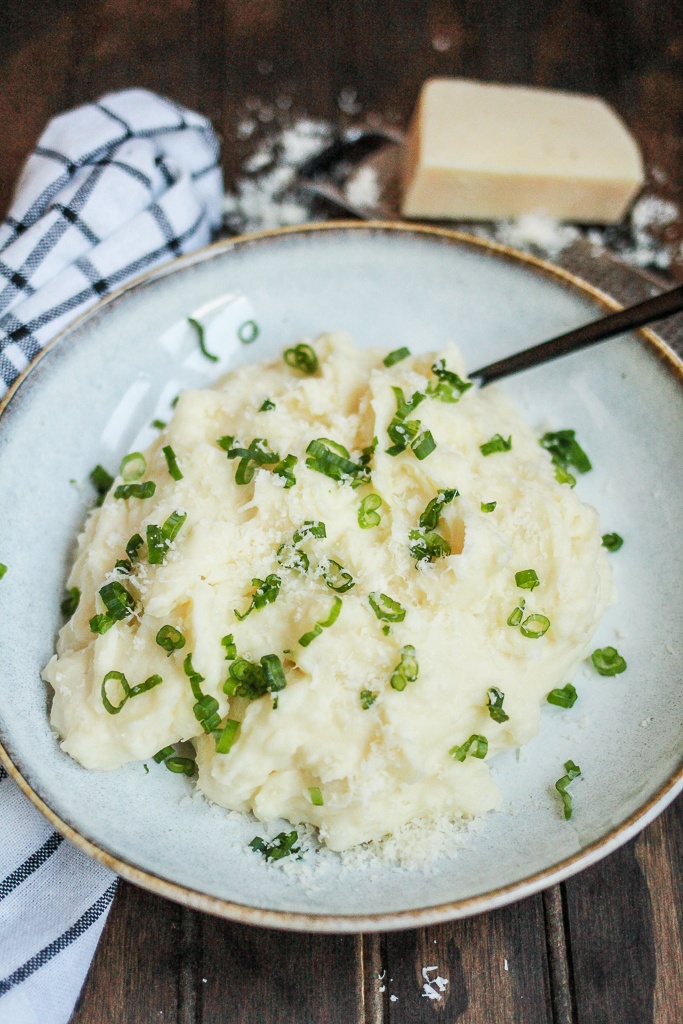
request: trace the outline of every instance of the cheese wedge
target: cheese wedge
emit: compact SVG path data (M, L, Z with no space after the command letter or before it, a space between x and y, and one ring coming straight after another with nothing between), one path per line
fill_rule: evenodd
M537 212L555 219L586 223L613 223L619 221L644 182L643 161L637 144L615 112L605 102L595 97L534 88L489 84L456 78L427 80L424 84L408 133L404 171L402 213L407 218L478 220L511 218Z

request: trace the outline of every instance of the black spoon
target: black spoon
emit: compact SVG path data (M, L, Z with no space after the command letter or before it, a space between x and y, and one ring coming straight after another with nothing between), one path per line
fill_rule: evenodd
M469 374L470 378L476 380L482 386L524 370L550 361L563 355L578 351L596 343L664 318L683 310L683 284L662 294L601 318L576 329L492 363Z

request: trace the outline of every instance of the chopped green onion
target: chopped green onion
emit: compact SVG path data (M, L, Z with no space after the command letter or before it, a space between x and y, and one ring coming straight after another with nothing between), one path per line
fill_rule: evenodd
M134 597L117 581L112 581L101 588L99 592L109 615L112 619L120 621L126 619L132 614L135 603Z
M165 429L167 425L166 421L159 419L154 419L151 423L151 427L161 431L161 430Z
M273 410L276 408L276 404L269 398L267 396L262 404L259 409L260 412Z
M323 629L332 626L337 619L341 610L342 602L341 598L335 596L328 618L317 622L312 631L306 633L298 641L301 646L306 647L321 634Z
M235 441L235 437L231 435L225 435L217 439L217 443L220 448L226 452L233 448Z
M228 634L221 639L221 644L225 650L225 660L234 660L237 656L237 652L233 634Z
M515 581L517 586L521 589L527 589L531 591L536 587L540 585L540 581L535 570L533 569L528 569L526 570L522 570L515 573Z
M391 627L390 624L386 623L382 626L382 631L384 635L390 635L391 631Z
M180 396L181 392L174 397L171 402L171 407L174 408L177 406Z
M303 573L307 572L310 566L310 561L306 553L300 550L293 544L285 542L278 547L276 555L276 559L282 567L296 570Z
M177 481L183 479L183 475L178 466L177 459L174 451L171 446L164 446L162 449L167 465L169 473L174 480Z
M186 641L182 633L176 628L171 625L164 625L159 630L156 636L156 643L166 651L169 657L177 650L181 650L185 645Z
M576 484L576 478L563 467L559 465L555 465L555 479L561 484L567 484L573 488Z
M238 327L237 335L240 341L245 344L249 344L256 340L259 335L260 331L258 324L253 320L247 320Z
M428 396L447 403L456 403L465 391L472 387L472 382L463 380L455 373L446 369L443 357L432 365L432 371L438 379L437 383L431 382L427 385L426 392Z
M127 559L120 559L115 562L114 568L123 574L128 575L132 574L133 567L131 561Z
M137 560L139 548L144 544L144 540L140 534L136 533L129 540L126 545L125 551L131 561Z
M368 601L378 619L390 622L400 622L405 619L406 611L399 602L392 599L387 594L376 592L371 592L368 597Z
M114 492L114 499L126 499L130 498L147 499L154 495L156 488L155 482L151 481L147 481L143 483L132 483L119 485Z
M103 613L94 615L89 621L89 624L91 632L101 635L105 634L114 624L114 620L110 615Z
M454 498L459 496L459 491L455 488L440 490L436 497L430 501L421 515L419 521L419 527L425 530L434 530L437 528L444 506L452 502Z
M324 802L323 797L321 791L318 787L309 787L308 791L309 793L310 799L313 806L323 806Z
M316 520L312 521L305 521L302 527L298 528L293 535L293 543L297 545L309 537L320 539L326 538L326 527L324 522Z
M406 347L402 347L388 353L383 360L384 365L388 368L403 360L411 355L410 350Z
M262 656L260 660L261 665L269 692L276 692L286 688L286 678L280 658L274 654Z
M359 696L362 709L367 710L374 704L378 696L378 691L362 690Z
M310 345L304 343L300 343L295 346L284 351L283 358L287 365L298 370L307 375L312 375L318 370L319 366L318 358L314 350Z
M328 587L338 593L345 593L355 586L355 581L352 575L343 569L343 567L336 560L329 560L326 565L322 570L322 574L325 582Z
M171 544L177 536L187 517L187 513L180 513L176 509L167 519L161 527L151 524L146 527L147 538L148 558L150 564L162 564Z
M261 853L265 860L278 860L283 858L300 852L300 847L294 845L298 840L298 833L294 830L288 833L281 832L270 842L265 841L260 837L256 837L248 844L250 848L256 852Z
M509 715L503 710L504 694L498 687L490 687L487 691L487 707L490 717L499 724L509 720Z
M272 705L272 709L275 710L279 707L279 695L277 695L273 698Z
M406 400L403 390L399 387L392 386L397 405L397 410L393 418L387 427L387 434L393 443L391 447L386 449L386 453L395 456L406 450L409 445L414 441L420 430L420 422L416 420L408 420L407 418L425 398L424 394L415 392L410 400Z
M193 712L197 720L205 733L210 734L219 727L221 717L219 711L219 703L215 698L209 695L202 695L196 702L193 707Z
M408 682L413 682L418 678L419 670L418 662L415 656L415 648L411 645L407 645L402 648L400 655L400 660L393 671L389 681L392 688L398 691L404 691Z
M101 687L101 698L106 711L112 715L118 714L126 703L131 695L131 690L124 673L117 671L110 671L104 677ZM111 703L107 693L107 683L113 680L119 683L122 691L122 695L118 704Z
M189 316L188 321L192 327L194 327L197 333L197 339L201 353L208 359L213 362L219 361L219 357L207 350L205 342L205 329L204 325L194 318L190 317Z
M520 625L520 630L523 636L530 638L540 638L546 633L550 626L550 621L545 615L536 613L527 617Z
M145 472L147 467L147 463L144 455L140 452L134 452L125 456L122 460L120 465L119 472L124 481L128 483L141 479Z
M480 507L482 513L489 513L494 511L496 507L497 503L496 501L486 503L482 502Z
M522 599L517 607L512 611L507 620L507 625L516 627L522 623L523 613L525 606L525 599Z
M426 458L436 449L437 445L430 430L425 430L411 442L411 447L417 459L421 461Z
M591 656L591 660L598 673L603 676L612 676L623 673L627 669L627 664L625 660L614 647L609 646L602 649L598 649L593 652Z
M216 737L216 753L223 754L228 754L236 740L241 726L240 722L232 719L228 719L220 733Z
M380 495L373 493L366 496L361 502L358 513L358 521L359 525L362 529L366 529L374 527L380 524L381 518L376 510L381 506L382 502Z
M130 688L130 696L133 697L145 692L159 685L163 682L162 677L155 673L142 683Z
M573 761L569 760L564 765L566 774L555 783L555 788L559 792L563 802L564 816L566 820L571 819L573 810L573 804L571 795L567 792L567 788L572 781L581 775L581 769Z
M614 552L618 550L622 547L624 542L622 537L617 533L612 533L610 534L606 534L602 536L602 545L608 550Z
M271 574L264 580L257 578L253 578L251 582L256 589L253 595L249 606L243 614L234 609L234 613L238 620L242 621L254 610L260 610L277 599L281 586L281 579L277 575Z
M555 688L548 693L546 698L548 703L564 708L572 708L578 697L576 689L570 682L562 688Z
M581 473L586 473L592 469L592 465L588 457L575 438L575 431L566 429L555 432L547 432L539 439L539 444L551 454L553 464L559 469L563 470L565 475L568 479L560 479L556 472L556 476L559 482L568 482L573 486L576 481L574 477L568 473L569 468L574 468Z
M368 467L373 457L378 444L378 437L374 436L371 444L363 448L361 456L359 460L360 465L364 467Z
M435 531L423 532L420 528L410 531L409 538L412 543L408 546L410 555L416 559L416 565L423 561L433 562L438 558L447 556L451 554L451 547L448 541Z
M261 660L260 664L250 662L243 658L236 658L229 667L229 677L223 685L224 692L230 696L241 696L254 701L269 692L275 692L284 689L286 685L286 677L278 655L265 655Z
M298 462L298 458L291 454L289 454L274 466L272 472L285 480L284 489L288 489L296 484L296 478L293 470Z
M188 653L185 658L183 664L183 669L190 682L191 688L196 701L200 701L204 695L201 689L201 683L205 681L203 676L194 670L192 659L192 654Z
M166 746L160 750L153 756L153 760L157 763L161 763L168 757L174 754L174 746Z
M506 441L498 432L492 436L490 440L479 446L482 455L487 456L494 453L510 451L512 447L512 440L511 435Z
M90 479L99 495L104 496L110 489L114 482L114 477L104 468L99 464L94 467L90 474Z
M280 462L280 453L269 451L267 447L268 443L267 439L261 438L254 438L247 448L241 447L231 448L227 453L228 459L239 459L234 481L239 485L246 485L252 481L256 468L275 464ZM220 439L220 443L226 439Z
M484 759L488 751L488 741L484 736L477 734L473 734L460 746L455 746L449 750L449 754L456 760L460 762L464 762L465 758L469 755L476 758Z
M176 756L170 756L165 761L165 767L170 771L177 774L183 774L191 778L195 774L196 766L196 762L191 758Z
M367 467L356 463L350 459L348 450L342 445L327 438L319 438L311 441L306 450L307 455L306 466L335 480L340 481L367 474Z
M61 603L61 611L64 616L68 618L72 617L78 607L81 594L79 587L72 587L66 592L66 596ZM0 572L0 579L5 573L0 571Z
M2 579L5 575L8 570L8 566L3 563L0 563L0 579Z

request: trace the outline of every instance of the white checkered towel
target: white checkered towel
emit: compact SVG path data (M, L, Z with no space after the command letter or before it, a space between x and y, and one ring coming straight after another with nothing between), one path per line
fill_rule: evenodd
M206 244L221 217L222 187L218 141L208 120L146 90L132 89L110 95L51 120L23 170L9 214L0 228L0 396L43 346L72 319L128 279L172 257ZM116 876L66 842L31 805L0 765L0 1024L65 1024L71 1016L115 892Z
M21 174L10 211L0 228L0 397L46 342L88 307L130 278L176 255L207 244L221 217L222 185L218 143L210 121L146 90L132 89L106 95L98 101L52 119Z

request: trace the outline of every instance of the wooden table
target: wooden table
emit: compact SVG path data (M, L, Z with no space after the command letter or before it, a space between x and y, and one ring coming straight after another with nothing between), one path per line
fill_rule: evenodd
M143 84L210 116L223 136L226 183L232 182L251 144L236 138L236 126L250 95L272 102L282 93L292 98L292 109L330 120L339 119L338 96L345 87L356 88L362 106L401 125L410 113L423 78L436 74L460 74L505 82L533 83L597 93L614 103L638 136L649 164L667 175L659 191L683 206L683 20L676 0L605 0L601 4L576 0L345 0L167 0L153 5L134 0L5 0L0 49L0 202L5 208L22 162L50 115L112 89ZM542 894L478 918L417 931L353 937L288 934L232 924L185 909L122 883L72 1024L307 1024L417 1024L431 1019L466 1024L680 1024L683 1019L683 798L634 840L591 869ZM435 963L450 985L439 1003L422 997L422 966ZM683 281L683 259L671 269Z

